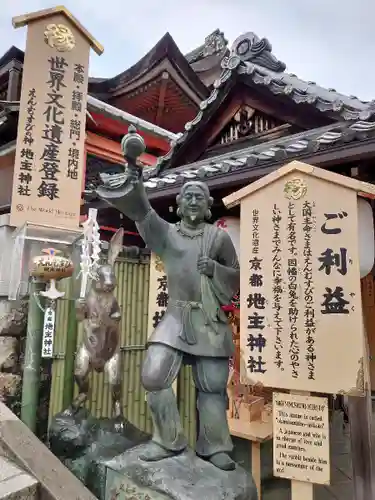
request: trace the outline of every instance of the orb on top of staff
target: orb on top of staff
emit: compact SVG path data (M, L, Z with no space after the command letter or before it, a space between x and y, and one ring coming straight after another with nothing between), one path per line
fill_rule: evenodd
M138 133L136 128L134 125L130 125L128 129L128 133L124 136L121 142L121 145L124 156L129 160L134 161L145 152L146 148L145 142L142 136Z

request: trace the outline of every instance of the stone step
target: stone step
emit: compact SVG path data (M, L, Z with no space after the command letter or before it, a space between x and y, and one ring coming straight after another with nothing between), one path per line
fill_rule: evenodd
M0 400L0 448L3 452L0 457L6 456L7 464L17 464L21 469L22 473L26 473L37 480L40 498L51 500L97 500L97 497L88 490L33 433L26 425L22 422ZM14 498L14 500L21 498L39 498L28 495L15 497L7 496L2 497L0 488L0 498ZM3 479L12 477L8 475Z
M38 482L36 479L13 463L8 459L0 455L0 500L32 500L38 498Z

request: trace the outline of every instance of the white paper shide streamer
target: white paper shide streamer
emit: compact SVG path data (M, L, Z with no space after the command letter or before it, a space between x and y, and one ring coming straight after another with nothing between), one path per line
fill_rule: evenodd
M83 224L83 238L81 250L80 272L81 280L80 298L83 299L86 295L89 277L93 278L99 265L101 246L99 228L97 221L97 209L89 209L88 218Z

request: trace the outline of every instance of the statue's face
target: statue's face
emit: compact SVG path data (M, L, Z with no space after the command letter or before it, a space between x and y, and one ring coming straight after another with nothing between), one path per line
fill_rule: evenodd
M197 224L203 221L209 207L208 204L208 200L203 190L197 185L192 185L187 187L180 199L179 204L181 218L187 222L191 224Z

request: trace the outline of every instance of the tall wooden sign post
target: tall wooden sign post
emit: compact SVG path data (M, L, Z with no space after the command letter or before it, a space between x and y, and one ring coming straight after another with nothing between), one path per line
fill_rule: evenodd
M65 7L60 6L12 18L14 28L28 26L23 70L11 206L10 225L17 227L32 225L43 227L45 234L56 228L62 232L78 231L79 223L82 182L85 166L86 104L88 81L88 70L90 47L99 55L104 51L102 47L73 16ZM21 419L34 432L36 427L36 408L39 386L41 350L42 346L42 324L41 312L36 303L35 294L41 292L33 282L29 294L30 298L24 368Z
M274 476L292 479L292 500L313 500L313 484L330 484L328 406L326 398L314 397L309 393L343 394L360 397L365 395L367 383L365 376L366 353L361 299L358 234L358 195L375 195L375 186L364 183L299 162L293 162L224 199L225 205L229 208L241 203L241 348L244 354L245 377L252 383L289 390L290 394L274 392L273 403L274 443Z
M21 96L10 220L11 225L19 227L26 223L42 224L77 230L79 224L81 194L85 163L84 153L86 118L86 104L88 81L88 70L90 47L99 55L104 51L102 47L73 16L68 10L61 6L20 16L13 18L13 27L28 26L24 63L23 67Z

